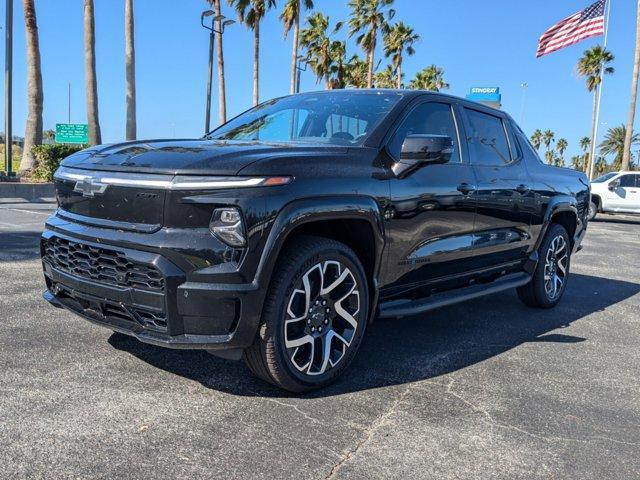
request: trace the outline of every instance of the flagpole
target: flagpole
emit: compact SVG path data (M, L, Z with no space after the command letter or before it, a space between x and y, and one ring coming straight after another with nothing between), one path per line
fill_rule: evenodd
M604 80L604 66L602 66L600 72L600 82L598 86L597 96L596 119L592 139L589 174L589 180L593 179L596 156L596 148L599 123L600 105L602 96L602 92ZM612 0L607 0L607 6L605 24L605 31L603 48L606 49L608 37L610 16L610 12Z

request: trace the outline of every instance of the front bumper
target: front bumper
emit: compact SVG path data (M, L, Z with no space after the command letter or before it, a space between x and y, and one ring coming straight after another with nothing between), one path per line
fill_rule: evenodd
M44 274L47 288L42 297L54 306L67 309L94 323L134 337L146 343L177 349L242 350L251 344L255 336L260 316L263 296L256 283L225 283L194 281L193 277L160 253L139 249L129 241L125 247L109 244L98 237L87 238L83 236L73 235L56 227L55 219L42 235L41 248ZM76 262L73 269L52 260L47 253L48 242L61 240L74 243L81 252L114 251L136 265L147 265L161 273L163 281L163 289L140 288L137 284L107 283L99 276L86 274L85 268L95 273L101 268L94 259L89 264ZM130 240L141 234L128 234ZM88 233L97 234L95 228Z

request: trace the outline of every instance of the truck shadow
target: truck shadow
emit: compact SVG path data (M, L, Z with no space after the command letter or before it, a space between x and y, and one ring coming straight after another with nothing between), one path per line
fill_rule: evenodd
M564 298L556 308L548 310L530 309L521 304L514 291L490 296L417 316L393 320L378 320L369 326L363 344L351 367L336 383L325 389L306 395L307 398L324 397L400 384L404 384L441 376L483 361L526 343L549 342L567 344L565 348L581 348L571 345L589 340L557 331L595 312L599 312L640 292L640 284L586 275L572 274ZM141 343L134 339L114 334L108 341L116 348L125 351L156 367L196 381L209 388L237 395L250 396L285 397L290 395L253 377L242 363L224 360L199 351L174 351ZM606 321L615 322L613 317Z

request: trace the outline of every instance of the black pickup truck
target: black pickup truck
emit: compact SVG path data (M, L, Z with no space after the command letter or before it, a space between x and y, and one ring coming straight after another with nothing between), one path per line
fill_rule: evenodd
M47 221L40 245L47 288L43 296L55 306L64 307L93 322L152 344L173 348L203 349L227 358L243 359L257 376L290 391L300 392L327 385L343 372L355 355L369 322L376 318L412 315L513 287L527 306L549 308L560 300L567 284L571 255L579 249L586 227L591 188L581 172L544 165L513 118L503 112L455 97L423 91L387 90L348 90L300 94L267 101L226 123L202 139L143 141L93 147L66 158L55 175L58 209Z

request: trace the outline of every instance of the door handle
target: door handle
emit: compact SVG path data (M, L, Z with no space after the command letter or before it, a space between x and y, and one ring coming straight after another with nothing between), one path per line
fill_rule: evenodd
M472 192L476 190L475 186L468 183L462 183L457 186L457 190L465 195L467 195Z
M524 184L521 184L516 187L516 191L522 194L524 194L530 191L530 187Z

